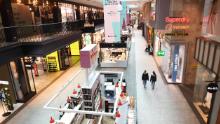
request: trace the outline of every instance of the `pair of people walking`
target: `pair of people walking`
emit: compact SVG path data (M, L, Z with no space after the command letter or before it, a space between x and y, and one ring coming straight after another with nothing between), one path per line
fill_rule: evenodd
M142 77L144 88L146 88L147 81L149 81L149 76L146 70L145 70L142 75ZM157 79L156 73L153 71L153 73L151 75L150 80L152 88L153 90L155 87L155 83Z

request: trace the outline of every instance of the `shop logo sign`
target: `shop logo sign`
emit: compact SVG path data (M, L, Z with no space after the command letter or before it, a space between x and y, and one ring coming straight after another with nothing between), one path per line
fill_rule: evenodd
M216 93L218 90L218 84L216 83L209 83L207 86L207 91L210 93Z
M157 56L165 56L165 51L160 50L160 51L157 52Z
M189 23L189 19L185 17L166 17L165 20L167 23Z

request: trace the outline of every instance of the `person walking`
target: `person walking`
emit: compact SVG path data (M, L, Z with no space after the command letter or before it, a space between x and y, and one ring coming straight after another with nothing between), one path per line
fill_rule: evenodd
M150 80L152 87L153 91L155 87L155 83L157 79L157 76L155 72L153 70L153 74L152 72Z
M148 82L149 78L147 71L145 70L142 75L142 77L144 88L146 88L147 80Z

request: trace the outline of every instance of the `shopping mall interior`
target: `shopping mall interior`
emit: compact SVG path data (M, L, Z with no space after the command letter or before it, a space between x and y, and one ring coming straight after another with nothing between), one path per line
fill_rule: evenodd
M220 0L0 0L0 124L7 124L220 124L220 4Z

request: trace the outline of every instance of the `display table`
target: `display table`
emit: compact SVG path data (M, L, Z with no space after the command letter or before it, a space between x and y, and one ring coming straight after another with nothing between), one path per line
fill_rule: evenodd
M60 120L56 120L56 123L61 124L72 124L72 122L74 119L77 113L64 113L64 114ZM74 109L76 110L80 110L79 109L81 106L81 104L77 105ZM65 109L67 109L69 105L70 104L66 104L64 108Z

